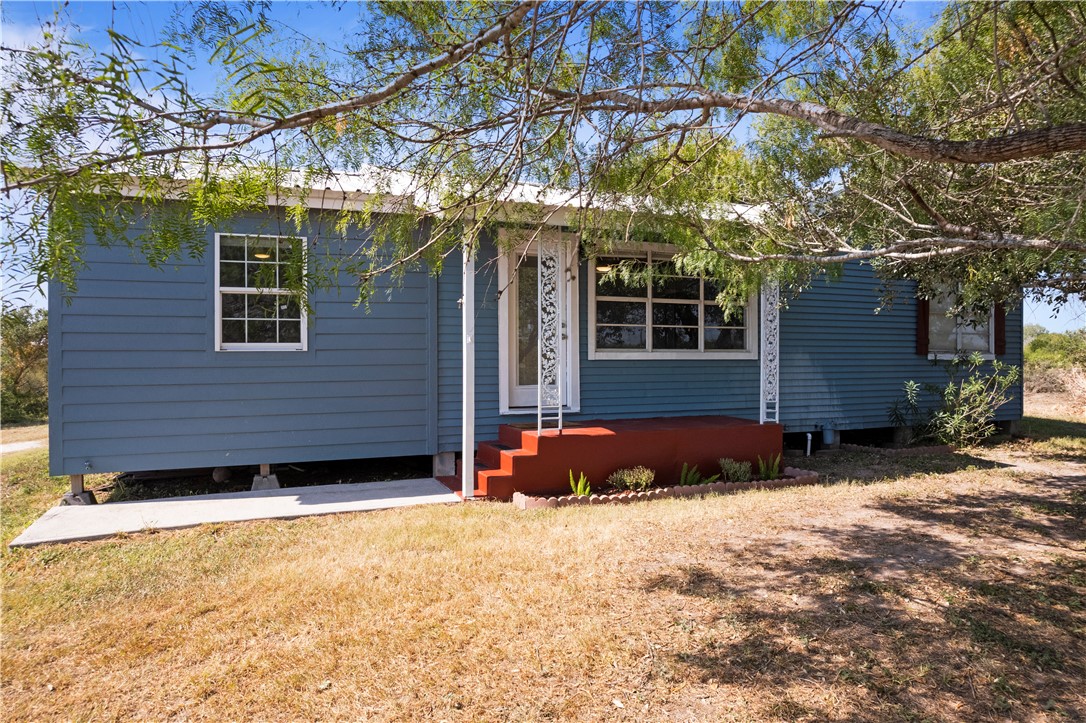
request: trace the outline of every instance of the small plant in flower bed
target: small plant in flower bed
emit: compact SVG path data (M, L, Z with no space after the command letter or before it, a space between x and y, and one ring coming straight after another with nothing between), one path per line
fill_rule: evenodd
M579 496L587 496L591 495L591 487L588 479L584 473L580 473L579 479L574 480L573 471L569 470L569 478L571 489L573 494Z
M655 478L655 470L642 466L619 469L612 473L607 480L608 484L619 490L642 491L647 490L652 484Z
M723 481L733 483L745 483L750 481L752 474L752 466L750 462L744 461L740 461L729 458L723 458L719 460L722 472Z
M758 458L758 478L761 480L774 480L780 478L781 462L781 455L779 454L774 457L771 457L767 460L763 460L760 455Z
M684 462L678 484L681 486L688 486L713 483L720 478L720 474L716 474L706 478L702 476L697 466L690 467Z

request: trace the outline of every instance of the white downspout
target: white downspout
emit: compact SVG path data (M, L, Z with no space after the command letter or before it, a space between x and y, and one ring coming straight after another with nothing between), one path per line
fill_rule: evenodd
M474 342L475 330L474 299L475 263L471 238L465 237L462 249L463 256L461 309L462 313L462 437L461 441L462 459L461 470L463 499L471 499L474 495L475 480L474 449L475 396L474 392L475 370L475 349Z

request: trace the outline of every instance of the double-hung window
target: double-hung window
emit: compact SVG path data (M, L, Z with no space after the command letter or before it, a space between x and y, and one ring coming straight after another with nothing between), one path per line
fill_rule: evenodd
M638 255L618 255L598 257L590 265L590 358L626 358L667 359L707 357L753 358L756 354L756 340L752 302L728 315L715 301L719 288L710 280L681 273L672 262L673 252L649 251ZM633 266L635 273L630 275L645 281L624 282L610 271L620 263Z
M286 288L304 277L304 261L305 239L298 237L255 235L218 234L216 241L216 349L224 351L247 350L305 350L307 337L305 311L296 295Z
M961 316L947 316L953 300L950 294L945 294L927 301L927 353L934 358L944 358L970 354L978 352L984 355L995 354L995 310L980 318L965 318Z

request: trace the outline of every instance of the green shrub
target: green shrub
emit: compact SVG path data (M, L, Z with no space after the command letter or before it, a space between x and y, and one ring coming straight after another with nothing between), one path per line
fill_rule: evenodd
M932 432L936 439L945 444L966 446L978 443L992 434L996 428L992 421L998 408L1011 399L1007 391L1019 380L1019 369L993 360L991 374L982 368L985 362L979 354L975 354L952 365L951 378L942 392L942 406L932 414Z
M647 490L653 483L655 476L654 470L643 466L630 467L617 470L609 476L607 482L617 489L639 491Z
M723 480L727 482L736 483L745 483L750 481L752 474L752 466L750 462L744 461L739 461L729 458L721 458L719 462L722 472Z
M709 484L714 482L720 477L719 473L704 479L696 466L690 467L684 462L678 484L681 486L689 486L701 484Z
M588 479L584 473L582 472L577 480L574 480L572 468L569 472L569 479L572 493L577 496L587 496L591 495L591 487Z
M774 480L780 478L781 460L781 453L765 461L758 455L758 478L762 480Z
M1019 368L994 360L988 370L986 362L978 352L969 356L957 358L947 366L948 382L943 386L907 381L904 386L904 398L893 405L888 415L892 425L913 427L915 440L934 440L944 444L967 446L975 444L990 436L996 429L993 419L997 410L1010 399L1008 392L1019 379ZM934 407L925 408L921 401L922 392L926 392L937 400Z

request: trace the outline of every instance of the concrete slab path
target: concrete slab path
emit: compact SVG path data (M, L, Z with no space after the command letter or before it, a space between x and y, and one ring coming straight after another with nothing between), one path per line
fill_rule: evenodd
M98 539L122 533L190 527L202 524L265 519L286 519L306 516L382 509L417 505L460 502L460 498L435 479L422 478L367 483L311 486L249 492L227 493L81 506L60 506L52 508L10 543L12 547Z

